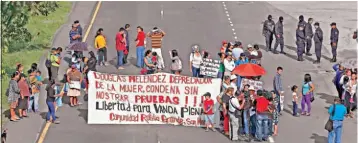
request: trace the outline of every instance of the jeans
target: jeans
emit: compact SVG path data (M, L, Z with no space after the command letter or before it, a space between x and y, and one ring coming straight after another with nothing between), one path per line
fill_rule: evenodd
M256 120L257 118L256 127L256 135L258 140L268 139L267 138L269 133L269 129L268 124L269 126L269 120L268 115L264 114L256 114Z
M55 121L56 119L55 113L55 109L54 102L50 102L49 101L45 102L47 103L49 111L48 112L46 118L47 121L51 121L50 120L52 116L52 121Z
M251 117L250 115L250 134L253 136L255 136L256 132L256 115L252 115Z
M107 62L107 49L108 48L104 47L98 50L98 62L99 64Z
M334 122L333 120L333 129L332 131L328 133L328 143L341 143L341 137L342 133L343 121L339 121L335 120Z
M249 135L249 120L248 115L249 117L248 113L249 111L250 110L246 109L242 111L243 125L241 132L243 134Z
M192 71L193 77L199 77L200 73L200 68L198 68L192 67Z
M241 76L237 76L237 88L240 89L241 89L241 85L242 77Z
M144 46L140 46L136 48L137 63L137 66L141 68L143 68L144 64L144 58L145 50Z
M297 107L298 109L297 104L295 101L292 101L293 105L293 116L296 116L297 114Z
M125 64L129 61L127 61L128 55L129 53L129 46L126 46L127 51L128 53L126 54L124 54L123 61Z
M224 73L225 72L218 72L217 78L223 79Z
M29 101L28 107L28 111L32 111L33 108L31 107L34 107L34 111L36 112L39 111L39 103L38 105L39 101L39 94L41 93L34 93L34 94L30 96Z
M123 51L117 51L117 61L118 59L117 64L117 68L121 67L123 65L123 61L124 53Z

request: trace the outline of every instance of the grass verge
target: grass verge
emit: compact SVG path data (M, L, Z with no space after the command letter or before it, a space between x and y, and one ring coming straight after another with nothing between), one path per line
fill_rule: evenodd
M4 116L4 112L9 108L7 101L7 97L5 96L5 92L8 87L8 85L10 78L10 74L15 71L15 67L16 63L20 63L24 65L24 71L27 71L30 67L32 63L38 63L41 57L44 53L46 49L51 46L52 40L57 29L59 29L63 24L67 22L68 15L72 7L72 2L66 2L62 1L57 3L59 3L59 7L56 11L52 13L47 16L32 16L29 21L27 27L31 33L34 37L32 41L28 45L35 45L40 47L30 50L23 50L18 52L10 53L2 53L2 70L1 83L2 81L1 88L1 102L2 106L1 112L2 110L1 117L1 126L7 120Z

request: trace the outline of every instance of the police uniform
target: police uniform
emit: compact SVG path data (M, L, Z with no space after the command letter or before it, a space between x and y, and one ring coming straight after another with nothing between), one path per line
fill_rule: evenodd
M307 23L304 19L304 16L302 15L299 16L299 21L297 27L301 26L299 25L303 26L304 29L304 31ZM303 53L305 53L305 44L303 47ZM305 30L304 32L303 30L304 36L307 36L305 34Z
M323 40L323 32L319 26L319 24L317 21L314 25L314 26L318 26L318 28L316 28L314 35L314 36L313 40L314 38L315 48L315 52L317 59L314 63L320 63L321 56L321 52Z
M337 50L338 41L339 37L339 30L336 28L331 28L331 33L330 37L332 52L332 56L333 56L331 60L331 62L336 62ZM332 25L331 26L333 26L333 25L336 26L336 23L334 22L330 24Z
M305 41L304 30L299 30L301 29L297 28L296 33L296 38L297 52L298 58L297 60L299 61L303 61L303 54L305 46ZM301 25L298 27L303 27L303 25Z
M277 52L276 50L278 46L279 45L280 45L281 51L281 53L284 53L283 48L284 48L284 44L283 29L283 17L281 17L283 16L279 17L279 21L276 23L275 28L275 35L276 41L274 46L274 50L275 54Z
M312 41L313 33L312 26L310 22L306 23L306 24L304 28L306 40L306 53L309 57L311 55L310 52L310 50L312 46Z
M265 37L266 45L266 50L271 50L272 41L273 41L274 28L275 24L272 20L272 16L270 14L268 17L268 20L265 21L263 25L263 29L262 33Z

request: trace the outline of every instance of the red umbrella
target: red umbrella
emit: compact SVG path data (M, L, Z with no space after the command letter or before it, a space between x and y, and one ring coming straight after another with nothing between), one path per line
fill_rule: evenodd
M249 63L247 64L241 64L238 66L234 68L233 73L238 75L246 77L259 76L263 75L267 72L262 67L256 64L253 64Z

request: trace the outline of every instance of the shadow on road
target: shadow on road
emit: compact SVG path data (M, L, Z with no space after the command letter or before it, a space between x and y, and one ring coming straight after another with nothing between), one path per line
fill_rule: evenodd
M86 109L76 109L80 112L78 116L83 118L87 124L88 118L87 113L88 115L88 110Z
M322 99L325 99L325 102L328 104L333 104L334 102L334 98L336 97L325 93L318 93L316 94L321 96L318 96Z
M132 57L128 59L129 63L135 66L136 66L137 60L136 58Z
M314 139L314 143L327 143L328 142L328 138L325 136L321 136L315 133L313 133L311 137L309 138Z
M289 109L285 108L284 107L283 111L290 114L291 116L293 113L293 105L286 105L290 108ZM300 108L298 107L297 106L298 110L297 108L297 113L298 115L302 112ZM300 105L296 105L298 106Z

